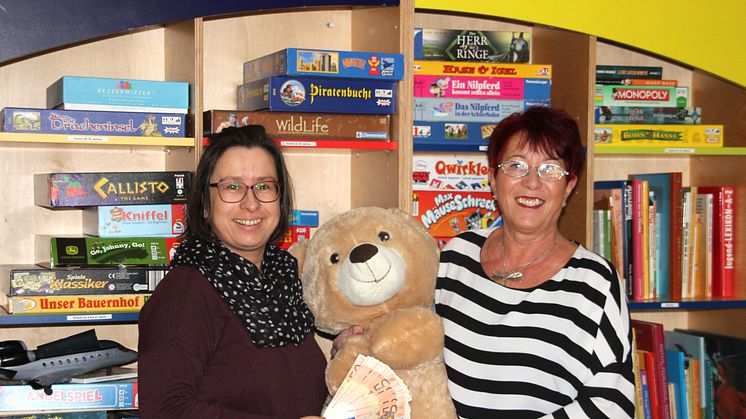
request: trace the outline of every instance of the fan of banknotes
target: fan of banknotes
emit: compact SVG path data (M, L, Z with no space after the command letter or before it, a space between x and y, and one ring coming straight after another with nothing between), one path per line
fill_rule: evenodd
M323 413L324 419L371 419L376 418L409 419L411 395L406 385L393 371L389 366L373 357L359 355L336 393Z

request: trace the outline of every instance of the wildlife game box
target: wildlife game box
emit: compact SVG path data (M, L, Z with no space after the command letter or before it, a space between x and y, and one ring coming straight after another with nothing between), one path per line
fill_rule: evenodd
M84 234L102 237L146 237L150 236L171 237L180 236L185 230L185 204L159 204L157 205L124 205L88 207L83 210L82 226Z
M244 63L243 67L244 83L279 75L298 76L335 77L347 78L381 80L402 80L404 76L404 59L402 54L371 52L291 48L287 48Z
M241 110L255 111L260 110L295 112L342 113L349 114L394 114L396 106L396 82L367 80L314 77L297 77L273 76L268 78L244 84L237 87L237 107Z
M414 28L414 59L420 60L468 61L479 62L495 62L528 63L530 59L531 35L527 32L491 31L454 29Z
M450 61L437 61L415 60L413 66L413 75L425 75L446 76L455 75L466 76L499 77L536 78L541 78L552 79L552 66L548 64L497 63L480 62Z
M413 141L415 146L422 144L453 145L468 145L487 148L489 137L497 124L493 122L455 122L423 121L415 120L413 124Z
M412 181L412 187L414 191L429 190L474 191L490 191L488 178L489 168L486 156L474 157L463 154L450 156L439 154L434 156L426 155L417 155L413 156Z
M609 124L596 124L594 130L594 145L598 150L608 146L627 146L636 147L640 146L689 147L724 147L724 125L663 125L649 124L645 125Z
M688 87L673 87L659 86L655 87L641 86L601 85L596 85L594 95L594 100L595 106L625 106L648 107L677 107L684 108L689 106L689 91Z
M551 79L523 78L508 78L461 76L446 76L414 75L414 97L423 97L464 98L504 100L529 100L550 101Z
M649 107L627 106L596 106L594 112L594 122L597 124L686 124L690 125L697 124L701 124L701 108L697 107Z
M144 136L149 137L185 137L186 115L169 113L108 112L104 111L85 111L7 107L2 110L2 131L7 132L82 135Z
M184 171L171 171L169 172L111 172L89 173L50 173L34 175L34 189L35 205L51 208L67 208L110 205L160 204L186 203L190 182L190 172Z
M99 265L112 266L125 265L148 266L164 266L168 265L180 242L178 238L144 237L110 238L92 237L53 237L46 235L37 235L35 240L36 256L38 263L51 268L62 266L95 266Z
M68 76L63 76L47 88L47 107L71 110L89 110L147 112L154 112L187 114L189 106L189 83L164 81Z
M311 113L277 112L258 112L227 110L210 110L203 113L203 136L219 132L226 127L233 126L238 127L253 124L263 125L270 136L276 139L296 139L363 140L390 141L390 115L382 115Z
M420 121L444 121L496 123L516 112L520 112L530 106L537 106L548 105L548 102L521 101L480 99L420 98L422 97L414 97L414 119Z

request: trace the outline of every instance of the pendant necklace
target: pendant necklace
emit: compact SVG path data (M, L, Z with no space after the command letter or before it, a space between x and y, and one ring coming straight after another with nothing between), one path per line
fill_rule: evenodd
M549 253L554 247L557 241L556 238L549 247L538 255L522 265L508 272L505 261L504 240L502 237L500 243L500 255L504 272L495 271L491 276L492 281L503 280L514 281L518 282L522 280L523 274L522 270L531 265L539 261L549 254Z

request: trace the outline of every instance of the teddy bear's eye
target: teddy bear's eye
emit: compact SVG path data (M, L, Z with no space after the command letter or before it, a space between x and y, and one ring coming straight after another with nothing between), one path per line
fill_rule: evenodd
M382 232L379 232L378 236L381 241L387 241L391 238L390 237L389 233L385 231L380 231Z
M336 253L335 253L330 256L330 260L332 264L337 264L339 261L339 255Z

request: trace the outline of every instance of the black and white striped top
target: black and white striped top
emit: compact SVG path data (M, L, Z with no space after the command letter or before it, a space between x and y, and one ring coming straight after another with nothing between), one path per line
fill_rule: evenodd
M448 386L459 416L463 418L535 418L545 416L559 418L628 418L634 416L634 382L632 365L630 319L621 285L614 267L602 257L580 246L563 268L547 281L532 289L513 289L494 283L486 276L479 262L480 249L493 228L466 232L450 240L441 253L435 300L437 313L442 316L445 329L445 346L444 355L449 381Z

